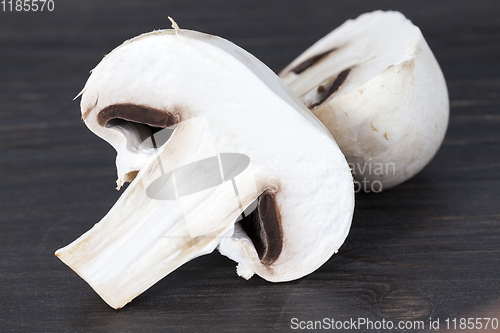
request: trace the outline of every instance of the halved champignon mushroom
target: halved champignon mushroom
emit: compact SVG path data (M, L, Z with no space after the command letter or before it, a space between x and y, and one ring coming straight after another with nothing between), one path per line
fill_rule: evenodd
M133 181L106 216L90 230L69 245L57 251L56 255L88 282L111 307L120 308L185 262L218 248L221 253L238 262L237 274L248 279L255 273L267 280L276 282L297 279L316 270L338 250L348 234L354 207L352 175L344 156L327 130L289 90L275 74L249 53L223 39L197 32L179 29L174 23L174 30L155 31L127 41L107 55L93 71L82 92L81 110L85 123L90 130L111 144L117 151L118 186L127 181ZM247 216L236 222L243 210ZM252 205L257 207L253 212L248 211Z
M420 30L400 13L378 11L361 15L356 20L349 20L310 47L281 72L280 76L326 126L335 138L351 167L356 180L366 183L368 189L390 188L410 178L422 169L432 158L440 146L446 131L449 114L449 104L446 84L440 68Z

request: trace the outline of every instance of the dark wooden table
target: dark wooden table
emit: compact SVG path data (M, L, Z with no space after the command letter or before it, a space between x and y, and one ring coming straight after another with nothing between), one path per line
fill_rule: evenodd
M373 320L440 320L442 329L446 318L500 316L500 94L500 7L498 1L284 1L97 1L55 0L55 11L40 13L0 12L0 332L146 332L161 331L230 332L291 331L291 318L306 320L365 318ZM110 146L87 130L80 119L79 101L71 101L86 81L89 72L106 53L126 39L149 30L171 27L166 16L173 16L182 27L222 36L247 49L277 72L308 46L347 19L375 9L398 9L419 26L441 65L447 79L451 102L450 124L443 146L430 164L414 178L392 190L377 194L358 194L351 233L339 252L313 274L294 282L273 284L256 276L247 282L235 274L235 263L216 253L191 261L162 280L120 311L113 310L81 279L53 255L55 250L69 243L91 227L109 210L121 193L115 191L115 152Z

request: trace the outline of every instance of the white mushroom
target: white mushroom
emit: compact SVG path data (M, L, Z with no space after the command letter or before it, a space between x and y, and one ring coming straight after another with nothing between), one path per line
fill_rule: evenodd
M276 282L297 279L316 270L338 250L348 234L354 206L352 177L346 160L328 131L288 89L276 75L249 53L224 39L188 30L181 30L174 24L175 30L155 31L127 41L107 55L93 71L83 91L81 109L85 123L91 131L110 143L118 151L117 162L119 185L128 180L133 181L106 216L90 230L69 245L57 251L56 255L88 282L111 307L119 308L184 263L198 256L212 252L217 246L220 252L239 263L236 273L248 279L255 273L267 280ZM258 207L255 212L235 224L242 211L258 199ZM172 126L176 129L165 144L156 142L170 129L160 130Z
M349 20L311 46L280 73L281 77L332 133L353 170L354 178L367 190L377 191L394 186L410 178L422 169L432 158L441 144L447 127L449 112L449 104L446 84L440 68L420 30L400 13L377 11L361 15L356 20Z

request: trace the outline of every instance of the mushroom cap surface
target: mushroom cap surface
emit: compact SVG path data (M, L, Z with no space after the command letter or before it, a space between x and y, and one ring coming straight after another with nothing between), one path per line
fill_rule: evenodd
M387 189L403 182L418 173L433 157L442 143L447 127L449 115L449 103L446 83L438 63L419 29L400 13L376 11L364 14L353 20L349 20L318 41L293 61L280 73L281 77L332 133L349 163L356 180Z

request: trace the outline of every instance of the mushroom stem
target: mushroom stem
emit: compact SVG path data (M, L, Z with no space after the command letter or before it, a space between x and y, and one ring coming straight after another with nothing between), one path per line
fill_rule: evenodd
M212 252L220 242L220 238L227 234L231 235L234 222L241 212L241 202L234 201L233 186L227 182L193 195L183 197L181 202L177 200L156 200L146 195L147 185L159 178L164 171L159 169L162 163L166 171L173 170L194 160L200 160L212 153L207 147L207 138L199 121L187 121L179 124L177 130L168 143L158 149L158 153L138 175L106 216L90 230L72 243L56 252L57 256L92 286L99 295L113 308L120 308L175 269L193 258ZM248 205L256 198L256 194L243 184L242 179L246 178L253 182L252 173L247 169L240 174L237 179L240 197L244 205ZM191 179L198 179L204 176L204 169L193 169Z

